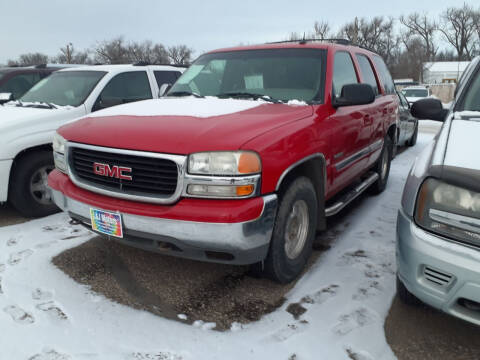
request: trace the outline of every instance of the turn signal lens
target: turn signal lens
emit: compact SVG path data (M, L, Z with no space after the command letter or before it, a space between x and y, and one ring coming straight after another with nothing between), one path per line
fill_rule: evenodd
M236 188L236 192L237 196L247 196L252 194L254 190L254 185L250 184L251 185L237 186Z
M258 173L261 171L261 167L260 160L257 154L256 154L252 152L244 152L240 154L238 165L238 172L241 174L245 174Z

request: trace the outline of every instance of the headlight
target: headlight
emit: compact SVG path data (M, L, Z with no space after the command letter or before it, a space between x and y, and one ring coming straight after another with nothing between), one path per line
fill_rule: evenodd
M53 152L55 167L60 171L66 173L67 170L65 158L65 146L66 140L61 136L57 133L55 133L52 146L53 148Z
M417 199L415 215L415 220L417 224L425 229L456 240L470 243L476 245L480 245L480 193L473 192L459 187L448 184L432 178L428 178L422 185Z
M256 174L261 172L261 162L259 157L256 153L248 151L237 151L233 152L210 152L196 153L189 156L188 170L189 174L204 175L233 176L238 175L247 175Z

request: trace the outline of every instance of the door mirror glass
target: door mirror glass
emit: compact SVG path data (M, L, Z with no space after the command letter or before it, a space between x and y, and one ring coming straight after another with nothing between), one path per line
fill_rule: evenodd
M163 97L170 89L172 86L172 84L170 83L165 83L160 86L159 95L159 97Z
M448 110L443 108L443 104L440 100L433 98L426 98L414 102L411 108L411 114L415 117L421 120L434 120L444 122L448 111Z
M340 97L335 98L333 104L334 107L361 105L369 104L374 102L376 96L374 90L372 86L368 84L348 84L343 86Z
M0 93L0 104L3 104L12 100L14 100L13 94L11 93Z

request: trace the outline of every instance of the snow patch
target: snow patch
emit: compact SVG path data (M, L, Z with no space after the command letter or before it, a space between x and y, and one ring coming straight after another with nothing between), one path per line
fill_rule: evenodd
M90 117L124 116L189 116L203 118L230 114L247 110L266 104L267 102L260 100L221 99L213 97L200 98L190 97L180 98L166 98L141 101L129 104L120 105L93 113L87 116Z

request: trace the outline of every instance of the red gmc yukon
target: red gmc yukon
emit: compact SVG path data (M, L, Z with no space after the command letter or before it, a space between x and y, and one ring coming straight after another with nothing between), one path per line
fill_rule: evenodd
M59 128L53 143L56 169L48 176L54 202L77 221L97 232L126 244L161 253L207 261L235 264L252 264L254 269L279 282L289 282L301 273L310 255L316 231L324 230L327 217L337 213L367 188L376 193L383 191L388 178L397 119L398 102L392 79L381 57L365 49L340 42L301 41L222 49L204 54L183 74L163 98L123 105L94 113L83 119Z

